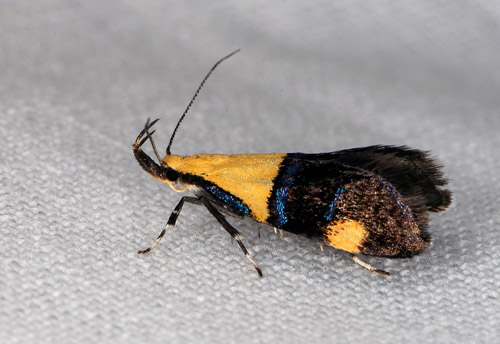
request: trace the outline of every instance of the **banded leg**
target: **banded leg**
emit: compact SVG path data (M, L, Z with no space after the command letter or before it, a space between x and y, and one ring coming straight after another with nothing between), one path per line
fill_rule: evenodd
M383 270L379 269L378 269L367 263L363 261L352 253L349 253L349 255L354 262L365 268L370 271L376 272L380 274L386 275L390 275L389 273Z
M203 204L198 198L187 196L183 196L172 212L167 223L165 227L151 246L144 250L137 251L140 254L144 254L148 253L154 249L159 243L165 234L169 226L174 226L185 202L193 204L201 205Z
M241 236L246 237L232 226L232 225L228 223L223 214L220 213L210 202L210 201L205 198L201 198L199 199L207 209L216 219L229 234L230 234L232 242L236 241L243 252L246 256L248 260L252 263L257 272L260 278L264 276L261 270L258 266L254 259L247 250L244 245L240 239Z

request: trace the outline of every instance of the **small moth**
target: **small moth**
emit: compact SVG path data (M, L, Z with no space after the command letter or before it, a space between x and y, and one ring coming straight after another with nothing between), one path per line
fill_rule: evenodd
M194 196L183 196L173 210L165 227L151 246L138 252L145 255L157 246L169 227L174 226L185 202L204 206L237 243L262 278L262 272L240 239L244 236L228 222L224 214L249 218L280 230L320 239L322 243L347 252L354 261L369 270L389 275L384 271L373 267L360 259L357 254L394 258L406 258L419 254L431 243L428 231L428 213L444 211L451 204L451 192L441 188L447 184L439 165L426 152L402 146L378 145L317 154L296 153L242 154L229 155L221 154L198 154L190 156L172 155L170 149L179 126L208 78L218 65L239 51L239 49L218 61L210 70L201 83L175 127L166 150L166 155L161 159L152 137L155 131L151 129L159 119L147 122L133 145L134 156L145 171L178 192L190 191ZM158 163L149 157L141 148L149 139Z

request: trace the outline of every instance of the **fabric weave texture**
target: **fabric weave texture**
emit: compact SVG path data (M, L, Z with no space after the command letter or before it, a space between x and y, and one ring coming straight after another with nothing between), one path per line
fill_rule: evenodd
M70 2L54 0L49 2L7 1L0 5L0 132L3 144L0 158L0 343L495 343L500 336L500 214L498 210L500 155L500 7L485 1L412 1L399 3L354 1L224 2L102 1ZM163 153L176 122L205 73L221 57L238 48L243 50L220 66L206 84L178 132L171 150L174 154L288 152L323 152L373 144L402 144L432 152L443 165L455 198L447 212L431 216L432 245L422 254L412 259L363 258L375 266L393 273L389 278L371 273L353 263L345 253L328 247L323 252L316 241L286 233L282 238L269 227L237 218L228 220L249 238L243 241L265 273L261 280L238 248L205 209L186 204L175 228L170 229L161 244L149 255L139 256L136 251L150 245L163 228L180 195L144 173L134 159L131 145L148 117L163 117L156 125L157 144Z

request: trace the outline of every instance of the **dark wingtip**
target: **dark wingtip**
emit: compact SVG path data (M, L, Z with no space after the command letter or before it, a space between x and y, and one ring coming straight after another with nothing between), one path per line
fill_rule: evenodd
M452 201L452 192L448 190L439 190L439 192L440 200L434 204L428 209L431 211L436 212L440 212L444 211L451 205Z

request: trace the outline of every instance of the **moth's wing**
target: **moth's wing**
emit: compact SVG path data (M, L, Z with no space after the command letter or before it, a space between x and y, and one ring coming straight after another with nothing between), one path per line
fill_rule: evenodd
M451 191L440 189L448 183L442 172L442 167L432 158L428 152L417 150L404 146L388 146L376 145L367 147L349 149L331 153L333 158L339 161L352 166L356 166L375 173L394 185L402 196L407 199L412 198L417 198L414 203L423 203L428 210L436 212L443 211L451 204Z
M374 172L350 165L326 155L321 159L316 155L309 159L307 155L292 154L287 157L275 183L275 188L270 200L271 215L269 223L288 231L311 236L322 237L330 245L349 252L392 257L407 257L415 255L428 246L430 238L426 231L427 223L427 213L423 196L406 198L400 194L395 186Z

